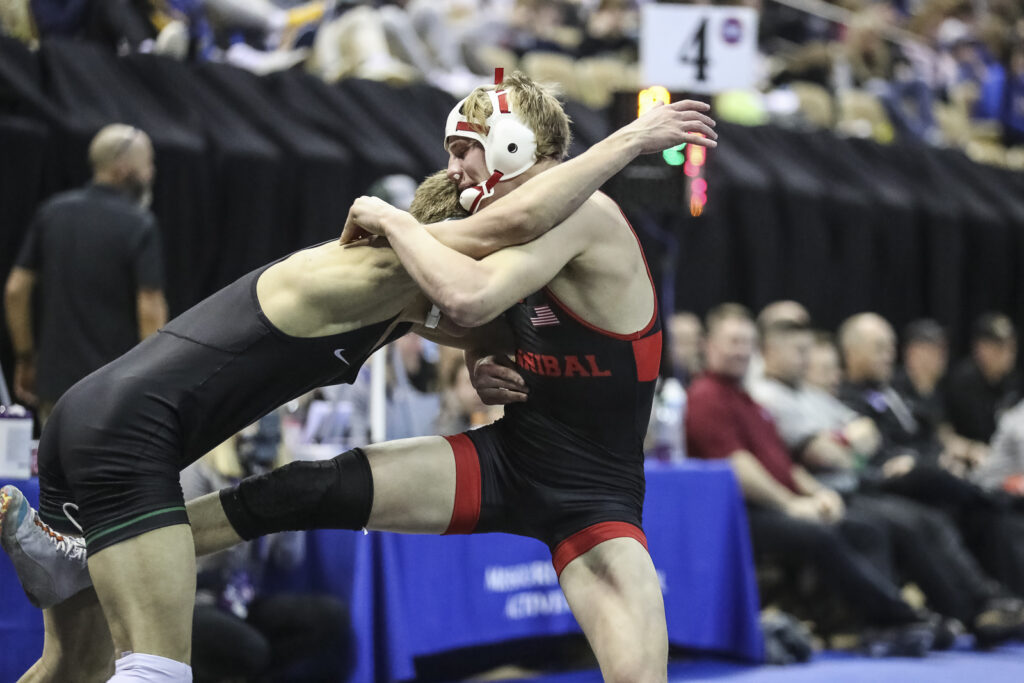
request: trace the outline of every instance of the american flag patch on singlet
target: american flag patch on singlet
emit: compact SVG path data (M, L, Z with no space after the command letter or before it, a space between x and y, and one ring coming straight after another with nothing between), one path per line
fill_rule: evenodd
M559 321L549 306L543 305L533 307L534 315L530 316L530 321L534 327L553 325L559 324Z

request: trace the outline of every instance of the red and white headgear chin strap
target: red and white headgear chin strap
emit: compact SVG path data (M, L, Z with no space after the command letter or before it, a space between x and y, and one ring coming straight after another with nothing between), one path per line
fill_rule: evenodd
M482 200L493 195L495 186L501 181L508 180L522 174L536 163L536 137L532 130L512 111L507 90L487 91L492 107L492 113L486 120L483 134L477 127L470 123L464 114L465 99L459 102L448 115L445 132L445 146L447 150L449 137L454 136L471 139L480 143L484 150L485 160L490 176L487 181L466 189L460 194L460 204L471 213L476 213ZM501 84L503 70L496 68L496 84Z

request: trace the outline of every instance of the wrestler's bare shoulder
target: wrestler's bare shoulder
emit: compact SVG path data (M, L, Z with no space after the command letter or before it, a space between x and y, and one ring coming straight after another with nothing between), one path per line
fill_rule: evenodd
M649 321L655 310L653 290L644 255L638 239L616 202L599 191L588 199L578 213L588 232L587 247L552 280L548 287L557 297L590 324L619 334L629 334L643 328Z
M342 333L392 317L402 310L418 291L392 250L382 241L364 245L344 246L332 242L301 250L267 269L257 282L257 295L264 313L273 324L286 333L294 336L313 337Z

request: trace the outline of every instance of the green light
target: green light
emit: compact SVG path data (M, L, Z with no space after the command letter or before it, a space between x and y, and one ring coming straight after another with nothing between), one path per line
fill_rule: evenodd
M675 147L663 151L663 157L668 165L675 166L683 165L685 161L684 149L687 143L683 143Z

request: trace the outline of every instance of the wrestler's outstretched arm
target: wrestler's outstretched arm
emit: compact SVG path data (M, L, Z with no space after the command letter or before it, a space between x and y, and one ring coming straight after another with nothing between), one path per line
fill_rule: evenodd
M682 143L712 147L716 145L715 122L704 113L710 106L700 101L682 100L677 102L657 107L597 143L579 156L539 174L508 195L499 199L482 211L467 218L427 227L442 244L470 257L481 258L504 247L529 242L559 224L579 208L602 185L640 154L655 153ZM379 217L370 204L357 201L350 211L341 239L343 244L361 238L368 232L382 234Z
M455 324L465 327L475 327L491 321L519 300L548 284L568 263L594 243L608 238L616 224L610 221L596 199L591 199L553 230L528 243L503 249L480 260L473 259L447 247L422 228L411 215L378 201L385 234L406 270L427 297L437 305Z

